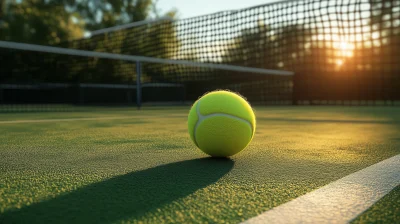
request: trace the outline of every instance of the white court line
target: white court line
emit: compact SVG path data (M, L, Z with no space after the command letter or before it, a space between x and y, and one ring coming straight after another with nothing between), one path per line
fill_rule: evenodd
M76 121L84 121L99 120L103 120L122 119L131 119L135 117L130 116L126 116L124 117L107 117L89 118L77 118L59 119L51 119L33 120L23 120L5 121L0 121L0 124L8 124L27 123L34 123L57 122Z
M356 172L314 191L304 195L282 205L276 207L244 222L244 224L274 223L348 223L357 217L397 186L400 185L400 154L393 157Z

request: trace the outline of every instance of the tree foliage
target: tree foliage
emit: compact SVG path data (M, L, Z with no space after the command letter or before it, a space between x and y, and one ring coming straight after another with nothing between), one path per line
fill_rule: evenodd
M277 29L273 29L266 24L262 23L258 23L255 27L242 30L241 34L234 39L234 43L225 56L225 63L254 67L261 67L269 69L285 69L292 70L302 65L306 57L310 57L311 53L310 47L306 44L311 41L312 34L311 30L305 28L301 25L291 25L279 28L281 31L277 34L275 33Z
M35 0L28 0L18 1L15 0L11 1L3 1L2 3L3 8L0 29L0 39L5 40L19 42L26 42L40 44L55 44L65 40L70 40L81 37L83 34L83 25L80 15L76 13L68 11L64 6L53 1Z
M139 21L148 18L150 13L153 1L151 0L105 0L101 1L95 0L69 0L69 7L74 11L79 13L83 17L85 22L85 26L87 30L95 30L108 27L129 23L135 21Z
M54 44L83 37L84 32L128 23L143 20L150 17L152 8L154 10L153 0L103 0L101 1L95 0L0 0L0 39L19 42L26 42L40 44Z

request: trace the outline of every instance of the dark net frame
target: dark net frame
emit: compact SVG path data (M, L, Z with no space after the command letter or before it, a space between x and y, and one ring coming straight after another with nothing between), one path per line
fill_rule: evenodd
M356 105L395 105L400 99L400 0L298 0L262 5L240 10L228 11L181 20L161 20L104 33L99 33L88 38L60 44L59 46L84 50L172 59L178 59L272 69L290 70L295 72L294 79L271 76L259 76L248 73L235 74L231 72L209 69L147 63L143 65L144 75L141 80L145 84L184 84L183 101L191 101L197 99L204 92L220 88L237 91L248 98L251 103L264 105L275 104L333 104ZM57 59L58 63L51 59L24 52L6 52L2 50L2 73L11 74L13 82L39 82L127 84L134 81L135 69L116 61L85 59ZM84 68L72 75L63 72L79 65ZM28 80L14 78L27 73L34 77L41 77ZM4 58L19 57L19 65L12 61L3 64ZM28 70L38 67L47 67L47 77L41 69L34 72ZM30 65L33 57L40 65ZM53 70L46 64L59 64ZM20 73L15 71L15 67L26 69ZM61 78L55 79L55 72ZM4 78L1 82L10 82Z

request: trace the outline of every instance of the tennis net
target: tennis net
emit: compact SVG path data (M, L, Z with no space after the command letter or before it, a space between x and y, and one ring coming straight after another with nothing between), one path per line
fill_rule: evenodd
M322 104L327 102L334 103L375 104L379 102L389 103L400 100L400 64L398 60L400 56L400 0L291 0L256 6L244 9L227 11L180 20L163 19L137 23L97 31L89 38L61 44L66 47L87 50L174 59L179 59L263 68L295 71L294 99L295 103L307 103Z
M218 89L228 89L240 93L254 104L292 104L293 72L210 63L204 63L182 60L166 59L70 49L0 41L0 71L1 75L0 80L0 111L4 112L27 111L66 111L93 106L135 106L139 107L143 104L156 104L171 105L191 103L206 92Z

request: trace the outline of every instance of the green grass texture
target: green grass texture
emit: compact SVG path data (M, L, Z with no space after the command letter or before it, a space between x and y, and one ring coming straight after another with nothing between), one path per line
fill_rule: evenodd
M0 114L0 196L0 223L238 223L378 162L400 153L400 107L319 107L305 106L301 107L256 107L257 129L252 143L243 151L228 159L212 159L195 147L190 139L187 128L188 107L145 108L141 110L127 109L110 110L102 109L90 111L53 113L49 112L6 114ZM375 212L380 209L396 211L396 201L389 201L370 210L361 216L378 217L383 222L393 220ZM61 120L74 118L91 120Z
M352 224L373 223L398 223L400 219L400 186L397 187L375 204L371 207L368 210L351 222Z

